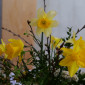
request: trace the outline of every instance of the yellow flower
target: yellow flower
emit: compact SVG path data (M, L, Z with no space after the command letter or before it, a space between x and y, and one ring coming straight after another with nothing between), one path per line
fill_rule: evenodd
M13 59L13 58L18 56L21 57L21 51L22 51L24 46L23 42L19 39L18 40L12 39L7 40L11 42L12 43L7 44L6 47L6 52L4 52L8 55L7 58L9 59Z
M31 24L32 26L36 26L37 27L36 32L39 36L41 33L42 32L44 32L47 37L52 33L52 27L56 27L58 24L59 23L55 20L52 19L56 16L56 12L54 11L50 11L46 14L44 11L44 9L40 8L39 10L38 8L37 17L38 18L32 19Z
M62 39L54 37L55 36L51 36L51 47L56 48L54 47L58 47L59 48L61 43L63 42Z
M7 40L11 43L9 43L5 45L5 44L1 38L2 45L1 43L0 46L0 57L3 53L5 57L5 58L10 59L10 60L14 58L15 57L16 57L20 56L19 59L20 60L21 60L21 51L22 51L24 46L23 42L19 39L18 40L12 39Z
M10 44L14 47L18 47L18 54L20 54L23 49L24 45L24 44L19 38L18 40L14 39L10 39L7 41L12 42Z
M70 39L65 42L68 43L72 43L74 45L78 45L80 49L81 48L85 48L85 41L81 39L83 38L80 36L80 37L77 41L75 38L75 32L73 32L73 38Z
M75 37L75 32L73 30L73 38L70 39L66 41L66 43L70 43L74 44L76 42Z
M7 44L6 47L6 52L5 52L7 55L7 59L11 59L9 60L13 59L13 58L18 56L18 47L15 47L10 44Z
M81 38L77 40L74 40L74 44L73 49L66 48L62 48L63 52L63 55L66 57L64 59L60 61L60 65L63 66L67 66L68 68L69 73L71 77L76 73L79 68L79 67L84 68L85 68L85 51L84 53L85 49L85 41L81 39L83 38L79 37Z
M5 44L1 38L2 45L1 43L0 46L0 57L5 51Z

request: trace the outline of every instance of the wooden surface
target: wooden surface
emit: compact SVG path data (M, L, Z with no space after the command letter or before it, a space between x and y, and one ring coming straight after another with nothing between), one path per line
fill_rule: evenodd
M27 23L28 18L29 20L34 17L35 17L36 7L36 0L2 0L2 27L7 28L11 30L16 33L18 33L22 35L23 35L23 33L27 30L29 30ZM11 34L7 32L2 30L2 37L6 43L8 39L9 38L15 38L15 37L11 35ZM32 41L30 38L29 41Z
M28 41L33 44L33 41L31 37L28 38L23 35L24 31L25 33L27 29L29 33L29 27L27 23L27 20L29 20L33 18L34 16L35 18L36 8L36 0L2 0L2 27L9 29L15 33L19 34L23 37ZM2 39L5 40L3 41L7 43L7 40L10 38L16 38L14 39L19 38L14 36L12 34L7 32L7 31L2 30Z

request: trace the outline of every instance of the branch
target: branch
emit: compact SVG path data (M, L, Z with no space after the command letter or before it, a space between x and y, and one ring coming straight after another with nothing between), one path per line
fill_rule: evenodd
M85 24L82 28L77 30L76 35L84 29L85 29ZM65 42L63 42L60 47L61 48L62 48ZM73 36L72 35L72 37L73 37Z
M18 34L17 34L10 30L6 28L1 27L3 28L2 29L7 31L14 35L15 36L19 37L21 39L26 43L31 46L32 45L28 42Z
M40 43L40 41L36 38L31 25L29 24L32 23L28 20L27 22L31 30L29 31L32 33L33 37L34 38L36 43L40 46L41 46Z
M76 33L77 34L82 31L85 27L85 24L80 30L78 29Z
M18 34L14 33L13 31L6 29L8 28L3 28L2 26L2 29L7 31L15 36L19 37L21 39L26 43L32 48L33 48L33 50L37 53L38 53L36 49L34 48L32 44L31 44Z
M44 11L46 11L46 0L42 0L44 1Z

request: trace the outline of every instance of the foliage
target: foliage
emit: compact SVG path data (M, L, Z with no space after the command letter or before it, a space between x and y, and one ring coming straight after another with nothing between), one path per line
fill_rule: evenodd
M73 37L72 36L71 32L72 28L68 28L68 32L67 33L68 37L62 39L64 42L61 44L60 48L53 49L51 48L50 44L50 40L48 40L47 44L45 44L45 49L42 50L42 39L41 41L39 40L34 36L33 37L32 29L30 30L31 34L29 35L32 35L34 40L39 43L36 44L39 46L40 50L35 49L31 44L31 46L25 45L24 48L30 48L30 50L20 52L23 57L25 54L25 53L29 52L31 56L32 57L29 57L26 61L24 57L22 59L20 63L18 59L17 61L17 65L12 64L11 60L5 59L1 57L1 61L3 61L2 63L4 66L4 74L5 74L7 78L3 78L2 74L0 78L0 79L2 82L0 83L8 83L9 77L10 72L14 72L15 76L14 75L15 79L16 80L20 82L24 85L78 85L82 84L84 85L85 83L85 79L84 81L85 75L85 74L81 74L81 73L79 70L76 74L78 78L78 80L73 77L71 79L70 75L69 77L63 77L62 74L63 76L62 72L65 71L67 72L67 67L63 67L59 65L59 63L64 57L63 55L61 59L60 56L62 54L62 50L60 49L61 48L64 46L67 48L69 48L73 46L71 43L65 43L65 44L63 43L68 40ZM29 68L30 65L34 66L33 67L33 68L31 71ZM29 26L30 25L29 23L31 22L28 22ZM65 76L68 74L63 75ZM24 35L26 34L25 32ZM49 39L51 38L47 38ZM9 68L11 69L8 69Z

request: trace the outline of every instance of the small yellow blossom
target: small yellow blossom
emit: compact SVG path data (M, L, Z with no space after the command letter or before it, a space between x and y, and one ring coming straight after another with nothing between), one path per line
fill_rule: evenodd
M0 44L0 56L4 54L5 58L10 59L10 60L13 59L14 57L17 57L20 56L20 58L21 58L21 52L23 50L24 45L23 42L19 38L18 40L15 40L15 39L9 39L8 41L11 42L5 45L5 43L3 42L3 40L1 40L2 44ZM21 59L20 60L21 60Z
M73 38L70 39L65 42L68 43L72 43L74 45L78 45L80 49L81 48L85 48L85 40L82 40L82 39L81 35L80 37L77 41L75 38L75 32L73 32Z
M22 51L24 46L23 42L19 39L18 40L12 39L7 40L11 42L12 43L7 44L6 47L6 54L8 55L7 58L9 59L13 59L15 57L19 56L21 59L21 51Z
M62 40L62 39L52 36L51 37L51 47L56 48L54 47L58 47L58 49L63 41Z
M36 26L37 27L36 32L39 36L41 33L42 32L44 32L47 37L52 33L52 28L57 26L58 24L59 23L55 20L52 19L56 16L56 12L54 11L50 11L46 14L44 11L44 9L40 8L39 10L38 8L37 17L38 18L32 19L31 24L32 26Z
M79 68L79 67L84 68L85 68L85 51L84 53L85 49L85 41L81 39L83 38L81 36L80 39L76 40L74 38L73 42L74 44L73 49L66 48L62 48L63 52L63 55L66 57L64 59L60 61L60 65L63 66L67 66L68 68L69 73L71 77L76 73Z
M7 55L7 59L11 59L9 60L13 59L13 58L18 56L17 50L18 52L18 47L15 47L10 44L7 44L6 47L6 52L5 52Z
M20 56L21 51L23 50L24 44L20 39L15 40L17 39L10 39L7 41L12 42L10 44L14 47L18 47L18 53Z
M5 51L5 44L1 38L1 43L3 44L0 44L0 57Z

